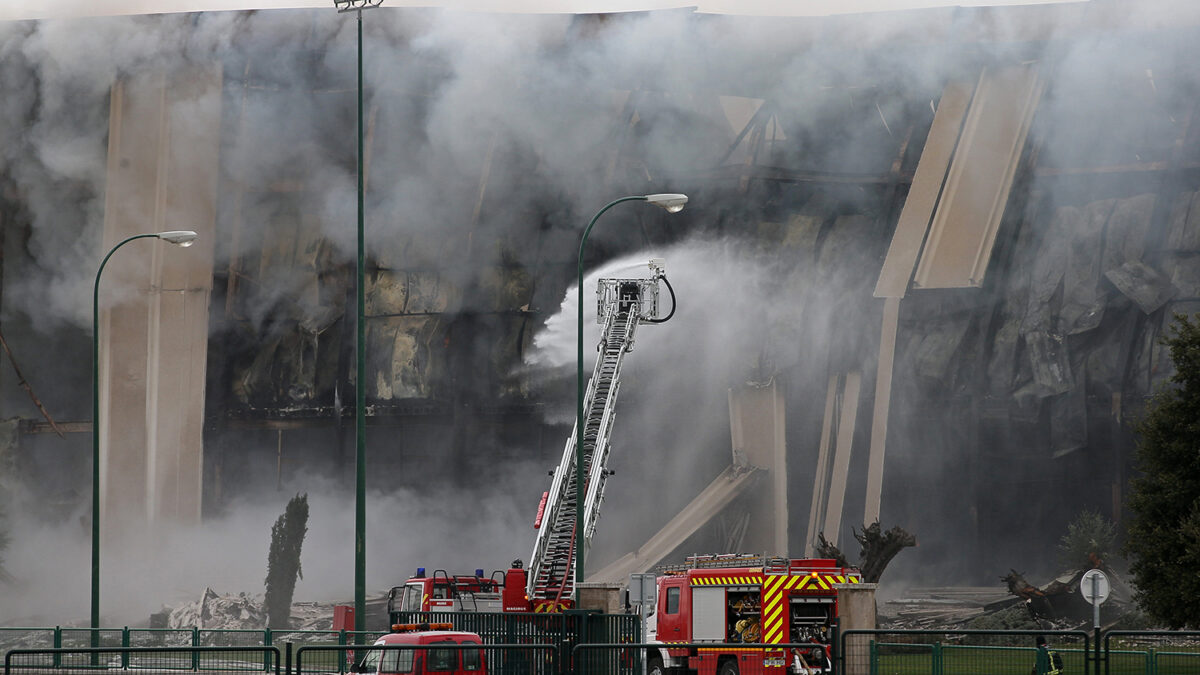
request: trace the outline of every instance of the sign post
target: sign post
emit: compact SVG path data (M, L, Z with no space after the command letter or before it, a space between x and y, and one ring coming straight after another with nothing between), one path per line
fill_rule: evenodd
M1085 573L1080 579L1080 591L1086 601L1092 604L1094 608L1093 616L1095 629L1100 627L1099 614L1100 605L1106 601L1110 593L1110 584L1105 574L1100 569L1093 569Z
M644 610L652 610L656 599L656 583L657 575L653 573L635 573L630 575L629 584L630 602L639 604ZM648 614L648 611L644 611L643 615Z
M1100 605L1106 601L1110 593L1110 584L1105 574L1100 569L1092 569L1083 574L1080 580L1080 592L1085 599L1093 605L1093 620L1095 639L1095 650L1094 663L1099 664L1100 660Z
M648 616L655 611L656 595L656 585L657 575L653 573L635 573L630 575L629 582L629 601L639 605L640 630L644 632Z

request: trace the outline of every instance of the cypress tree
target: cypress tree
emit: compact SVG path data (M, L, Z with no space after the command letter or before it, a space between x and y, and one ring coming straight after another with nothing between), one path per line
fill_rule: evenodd
M273 525L268 561L268 572L265 580L266 592L265 598L268 626L272 628L288 628L291 605L297 578L302 578L300 557L303 540L307 531L308 510L307 495L298 494L289 501L284 512Z

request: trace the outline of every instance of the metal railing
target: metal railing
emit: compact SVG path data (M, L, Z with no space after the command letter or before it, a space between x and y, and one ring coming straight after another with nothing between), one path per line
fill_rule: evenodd
M160 629L100 629L103 647L89 648L90 630L66 628L0 628L6 675L34 675L116 669L166 673L211 671L301 674L350 672L355 656L374 650L437 649L481 651L488 672L494 675L643 674L645 656L668 646L660 643L648 644L622 636L623 620L607 628L603 621L594 621L589 635L579 635L589 627L563 615L510 615L510 620L462 612L458 616L483 638L482 646L424 645L370 646L383 632ZM843 630L835 639L831 654L836 675L969 675L1028 675L1036 660L1035 636L1042 635L1061 656L1068 675L1200 675L1200 631L1108 631L1097 641L1086 631L894 630ZM710 643L671 644L670 648L694 648L692 660L715 659L754 651L812 648L813 644L730 644ZM794 656L789 653L783 659L789 667ZM235 642L218 646L203 642Z
M1200 675L1200 631L1128 631L1114 630L1103 634L1103 671L1097 670L1097 675L1123 675L1128 672L1149 675Z
M13 649L6 653L4 659L4 675L35 672L39 675L87 670L135 669L148 675L160 672L201 671L242 672L262 672L273 671L279 675L281 667L280 652L274 647L207 646L201 647L186 646L182 647L124 647Z
M211 646L267 646L289 642L296 643L351 644L358 635L365 641L373 641L389 631L296 630L284 629L209 629L190 628L168 629L124 628L98 628L100 647ZM0 627L0 651L16 648L75 648L90 647L92 629L53 627Z
M835 653L836 673L848 675L872 675L895 672L946 675L954 673L987 673L991 675L1029 675L1036 662L1036 638L1041 635L1063 659L1066 673L1091 673L1094 660L1090 633L1083 631L1048 631L936 630L900 630L876 629L872 630L845 630L840 633Z
M422 645L404 644L357 646L306 645L297 649L289 671L290 675L303 675L307 673L328 673L361 661L372 654L379 654L375 658L382 662L377 670L391 673L439 671L477 671L491 675L556 675L561 672L558 660L559 646L550 644L460 644L439 643Z
M568 663L570 650L574 645L584 643L639 643L642 636L639 617L632 614L605 614L583 611L569 611L562 613L404 612L395 613L393 618L398 623L450 623L455 630L473 632L481 636L485 645L534 643L556 645L559 650L558 663Z
M722 672L721 667L724 662L731 661L747 672L762 673L764 664L787 668L780 673L791 673L797 666L817 672L826 672L822 657L811 657L806 660L797 653L824 652L823 646L811 642L797 643L741 643L696 642L692 643L599 643L577 644L571 649L570 672L579 674L606 673L617 675L639 675L644 672L642 658L655 659L664 650L696 650L696 655L691 657L708 661L702 669L706 672ZM691 661L688 669L695 670L697 665Z

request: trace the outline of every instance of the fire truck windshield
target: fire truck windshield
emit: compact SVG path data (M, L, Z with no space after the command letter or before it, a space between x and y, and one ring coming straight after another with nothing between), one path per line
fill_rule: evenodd
M421 611L422 597L422 588L420 584L410 584L405 586L402 595L400 605L400 611L410 612L413 611Z

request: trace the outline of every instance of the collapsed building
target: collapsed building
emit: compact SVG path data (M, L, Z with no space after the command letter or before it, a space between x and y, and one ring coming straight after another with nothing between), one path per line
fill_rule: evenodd
M826 17L756 17L673 11L576 16L474 15L385 7L364 16L367 456L371 491L407 490L446 502L498 493L532 512L570 424L574 369L534 358L573 281L582 223L604 202L627 193L686 192L692 201L678 216L629 208L598 228L584 259L589 269L665 253L685 324L642 339L614 440L614 478L595 554L601 562L635 551L724 470L740 449L728 391L767 388L777 467L770 489L787 511L763 539L752 525L776 506L738 494L673 545L681 551L786 548L794 555L876 520L913 531L921 545L896 559L897 575L983 584L1026 557L1048 560L1067 521L1087 507L1120 521L1133 458L1132 419L1172 368L1157 343L1176 314L1200 310L1199 138L1191 124L1200 77L1192 70L1200 13L1184 3L1095 1L1057 5L947 8ZM186 253L149 244L106 271L99 340L103 518L135 530L218 517L245 495L327 478L350 493L354 470L354 311L355 41L333 9L214 13L15 23L5 28L5 107L0 308L11 361L1 373L8 475L37 488L40 519L89 518L91 317L84 305L101 252L136 232L194 229L201 239ZM105 39L117 45L110 64L82 51Z

